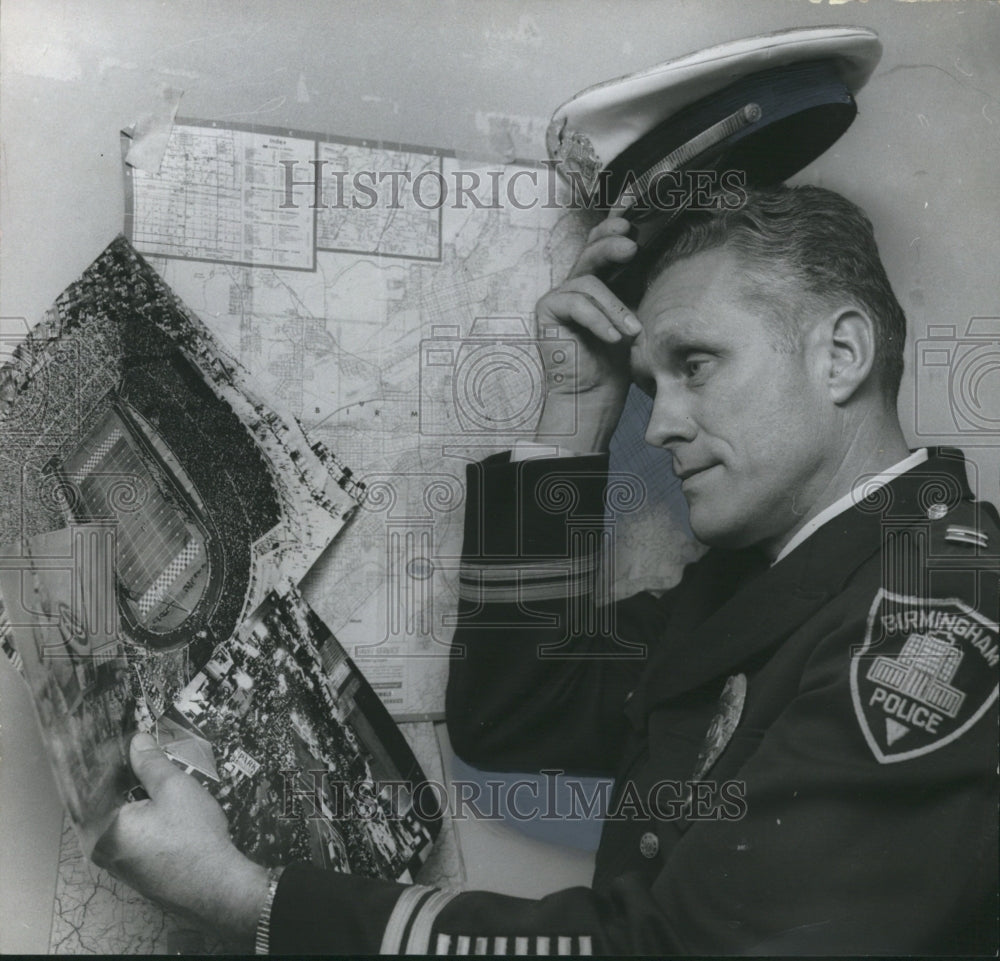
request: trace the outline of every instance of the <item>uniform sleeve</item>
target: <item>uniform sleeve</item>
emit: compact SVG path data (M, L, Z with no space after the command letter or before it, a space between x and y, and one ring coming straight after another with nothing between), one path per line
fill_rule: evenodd
M596 599L610 591L600 583L600 556L610 536L605 523L605 505L635 496L627 475L608 480L606 455L511 462L502 454L469 467L458 620L453 640L446 704L449 734L456 753L472 765L498 771L537 770L546 766L590 774L613 774L627 729L622 707L645 662L646 642L664 621L664 605L648 593L603 607Z
M627 871L599 889L572 888L535 901L478 891L456 892L335 878L306 873L276 903L276 915L295 914L328 934L310 943L278 935L274 949L284 952L317 950L402 953L579 954L831 954L995 951L997 908L997 730L995 665L980 691L967 690L987 707L964 732L937 747L889 764L879 760L866 740L852 696L850 663L858 625L853 621L820 639L802 674L797 693L766 731L738 730L719 763L727 790L717 789L712 800L677 811L669 791L658 811L651 806L650 831L663 840L681 834L650 872Z

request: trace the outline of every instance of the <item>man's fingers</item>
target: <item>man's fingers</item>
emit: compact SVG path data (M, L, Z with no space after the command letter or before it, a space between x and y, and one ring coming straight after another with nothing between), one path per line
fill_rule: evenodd
M140 817L138 824L142 824L140 811L152 802L145 800L120 806L113 814L113 819L96 842L89 856L94 863L112 873L116 873L116 867L120 860L120 853L123 843L123 839L127 839L131 833L137 829L137 823L133 818Z
M539 303L542 309L539 320L541 326L546 326L546 320L571 321L605 342L616 343L627 337L632 338L642 329L638 321L628 308L594 277L584 276L570 281L548 295Z
M130 745L130 762L134 772L151 798L155 799L162 786L169 777L184 776L165 755L159 747L153 737L145 733L139 733L134 736Z
M640 324L634 313L602 282L594 276L587 275L574 279L563 285L563 289L578 290L598 306L611 324L619 333L630 338L635 337L642 329Z
M629 234L628 233L631 227L630 223L626 218L618 216L609 216L596 225L588 234L588 244L605 237Z
M117 817L119 812L115 812L115 819L97 840L89 855L90 859L99 867L109 870L113 861L113 853L116 848L116 836L118 828Z
M634 256L638 248L637 244L628 237L616 234L596 239L581 252L568 277L573 278L596 273L609 266L626 262Z
M554 316L560 319L570 320L599 339L608 343L616 343L622 340L622 335L614 324L613 325L598 304L582 293L573 291L554 293L551 297L551 305ZM545 325L542 320L543 330Z

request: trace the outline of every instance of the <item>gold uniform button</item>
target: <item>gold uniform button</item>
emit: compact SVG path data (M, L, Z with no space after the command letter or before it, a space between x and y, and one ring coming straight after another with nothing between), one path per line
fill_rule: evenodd
M646 832L641 837L639 847L641 855L647 859L651 859L657 856L659 849L659 841L657 835L652 832Z

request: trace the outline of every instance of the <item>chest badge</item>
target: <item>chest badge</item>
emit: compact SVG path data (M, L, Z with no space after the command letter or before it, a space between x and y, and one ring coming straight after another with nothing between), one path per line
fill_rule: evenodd
M958 739L984 715L998 698L998 626L957 599L912 598L879 590L869 613L864 643L852 654L850 682L854 709L863 734L876 759L883 764L919 757Z
M747 679L743 673L728 677L720 696L717 711L710 724L697 759L693 781L701 781L721 755L732 738L741 717L747 693Z

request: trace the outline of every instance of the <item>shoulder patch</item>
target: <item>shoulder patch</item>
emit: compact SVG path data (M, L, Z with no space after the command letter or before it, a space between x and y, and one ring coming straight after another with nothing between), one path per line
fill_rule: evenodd
M876 759L884 765L925 755L963 736L998 698L998 626L958 599L914 598L880 590L870 608L864 642L853 654L850 667L851 691L855 712L863 734Z

